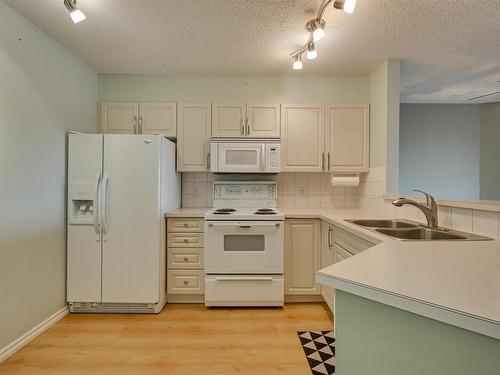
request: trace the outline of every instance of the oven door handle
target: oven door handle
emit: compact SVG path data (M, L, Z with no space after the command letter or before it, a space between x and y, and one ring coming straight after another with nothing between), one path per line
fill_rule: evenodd
M226 276L222 276L220 277L216 277L215 280L218 281L273 281L273 277L271 276L267 277L261 276L263 277L234 277Z
M242 229L250 229L253 227L274 227L279 228L281 225L281 223L273 223L267 224L263 223L259 223L244 225L228 223L209 223L208 226L211 227L236 227Z

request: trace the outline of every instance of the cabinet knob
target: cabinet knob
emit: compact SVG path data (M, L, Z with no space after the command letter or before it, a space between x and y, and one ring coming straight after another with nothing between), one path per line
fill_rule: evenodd
M183 224L186 229L188 227L188 223L185 223Z
M183 243L188 243L188 239L187 238L183 240L185 242Z
M184 261L187 262L188 261L188 257L184 257Z
M188 285L188 281L184 281L183 283L184 285Z

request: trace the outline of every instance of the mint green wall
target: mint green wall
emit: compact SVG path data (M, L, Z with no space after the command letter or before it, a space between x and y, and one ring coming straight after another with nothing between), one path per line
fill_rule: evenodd
M100 101L161 101L184 102L240 102L267 103L271 102L300 103L368 103L368 80L366 75L313 77L273 76L163 76L102 74L100 78Z
M340 375L465 375L500 375L500 341L424 317L337 290L336 295L336 373Z
M480 116L480 142L481 146L480 153L480 198L488 200L500 200L500 167L497 165L500 160L500 103L492 103L482 104L479 106Z
M98 90L98 74L0 1L0 251L0 350L5 346L65 306L65 265L66 259L65 236L65 133L69 130L92 132L96 130L96 105Z

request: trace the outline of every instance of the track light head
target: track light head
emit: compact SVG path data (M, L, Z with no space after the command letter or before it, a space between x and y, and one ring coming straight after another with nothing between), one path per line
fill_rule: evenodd
M323 19L319 18L315 18L317 19L310 20L306 25L306 30L310 32L312 32L312 37L315 42L323 38L326 34L324 30L326 23Z
M78 8L77 4L77 0L64 0L64 4L70 14L72 20L75 24L80 22L86 19L86 17L84 13L80 10Z
M356 4L356 0L335 0L334 5L333 3L334 8L342 10L346 13L351 14L353 14L355 9Z
M293 69L296 70L300 70L303 68L303 64L301 58L301 54L297 54L293 56Z
M314 41L313 41L309 43L307 47L307 53L306 55L308 60L312 60L317 58L317 52Z

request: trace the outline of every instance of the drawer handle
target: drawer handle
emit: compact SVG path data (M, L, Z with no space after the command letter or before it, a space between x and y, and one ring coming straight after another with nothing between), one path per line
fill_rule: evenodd
M216 277L215 280L218 281L273 281L273 277L233 277L227 276L229 277Z
M184 285L188 285L188 281L184 281L183 283Z
M188 223L185 223L182 225L186 228L189 226Z
M184 243L188 243L190 241L188 239L184 239L183 241Z
M188 262L189 258L188 260L188 257L184 257L184 261L187 262Z

